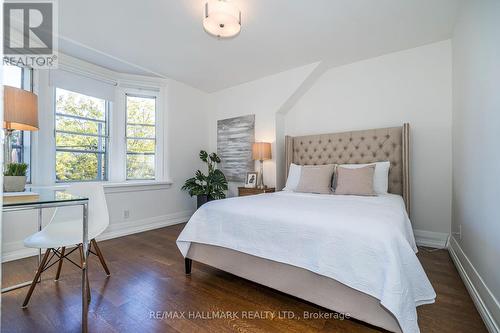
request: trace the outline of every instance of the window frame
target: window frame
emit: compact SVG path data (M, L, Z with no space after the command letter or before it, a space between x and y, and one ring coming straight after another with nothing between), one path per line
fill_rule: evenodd
M158 143L159 121L158 102L160 98L158 94L152 91L151 92L140 91L142 92L125 91L124 96L125 101L124 104L124 109L125 113L124 122L125 129L124 134L124 174L126 182L143 181L157 181L159 178L159 159L160 157ZM154 118L154 125L146 124L128 123L128 97L136 97L141 98L154 99L155 103ZM127 156L130 155L154 155L154 178L129 178L128 175ZM128 141L129 139L137 140L154 141L154 153L128 153ZM128 137L128 125L133 125L150 127L154 127L155 131L155 136L152 138Z
M54 167L53 171L55 183L63 183L98 182L109 182L110 167L109 169L110 141L111 140L110 131L111 121L110 123L111 103L113 102L97 97L88 95L67 89L55 86L53 90L53 119L54 155ZM105 164L104 173L101 180L100 174L98 171L98 177L94 179L66 180L58 180L57 175L57 152L72 152L86 154L97 154L104 155L103 163ZM105 107L105 119L101 120L65 114L57 112L57 89L60 89L88 97L103 100ZM97 150L57 149L57 133L78 135L82 136L104 138L104 151ZM104 123L105 127L105 134L103 135L76 132L60 130L57 129L57 116L88 121L98 123Z

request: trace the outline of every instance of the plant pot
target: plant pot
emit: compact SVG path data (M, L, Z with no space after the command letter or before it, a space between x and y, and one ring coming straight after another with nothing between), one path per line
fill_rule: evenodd
M201 206L209 201L215 200L214 199L206 195L198 195L197 198L197 208L200 208Z
M25 176L4 176L4 183L3 188L4 186L4 192L23 192L25 189L26 181L27 177Z

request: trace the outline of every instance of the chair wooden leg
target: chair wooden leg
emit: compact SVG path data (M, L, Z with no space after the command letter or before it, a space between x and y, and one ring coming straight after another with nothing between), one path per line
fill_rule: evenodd
M43 257L37 270L34 278L30 286L30 288L28 292L22 305L22 308L26 308L33 292L36 285L44 268L48 258L52 250L53 249L47 249Z
M79 244L78 246L80 258L80 262L81 266L79 267L83 267L83 248L82 244Z
M62 247L61 250L61 258L59 260L58 266L55 278L55 282L56 281L59 279L62 267L63 261L64 261L65 247Z
M94 248L102 266L108 276L110 276L110 272L105 261L102 253L95 239L91 239L91 244Z

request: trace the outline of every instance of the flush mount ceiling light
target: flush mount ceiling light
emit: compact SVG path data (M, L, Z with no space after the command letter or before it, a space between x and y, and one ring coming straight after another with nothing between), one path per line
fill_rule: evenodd
M205 8L203 24L205 31L211 35L220 38L229 38L238 35L241 29L241 12L236 6L227 0L210 0L205 4Z

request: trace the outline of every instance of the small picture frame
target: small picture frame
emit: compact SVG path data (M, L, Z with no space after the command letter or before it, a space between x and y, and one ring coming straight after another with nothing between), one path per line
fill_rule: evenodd
M245 188L256 188L257 184L258 173L256 172L247 172L246 175Z

